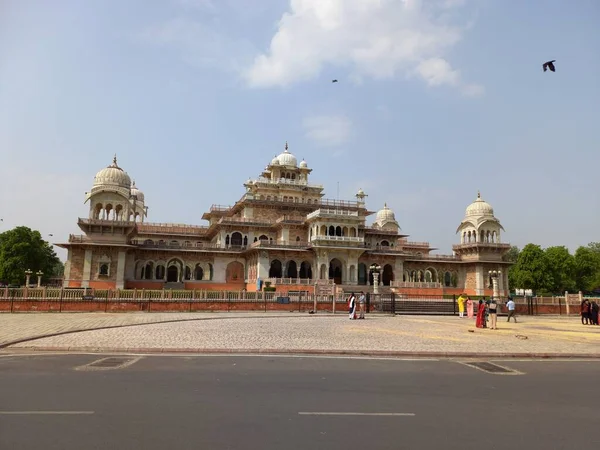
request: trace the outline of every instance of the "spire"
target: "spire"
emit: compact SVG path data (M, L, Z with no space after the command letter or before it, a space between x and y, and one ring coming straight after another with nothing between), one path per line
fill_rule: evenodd
M288 143L286 140L285 146L285 150L287 153L288 149Z
M385 209L389 208L387 206L387 202L385 202L384 205L384 209Z
M116 167L117 165L117 156L115 152L113 159L113 163Z
M477 198L480 199L481 197L480 192L478 189Z

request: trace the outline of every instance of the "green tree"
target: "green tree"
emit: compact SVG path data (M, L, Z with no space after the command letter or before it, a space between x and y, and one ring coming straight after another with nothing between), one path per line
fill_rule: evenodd
M555 293L553 294L563 293L568 290L573 290L575 286L575 259L573 255L571 255L567 247L563 246L554 246L546 249L545 253L548 264L551 277L551 283L548 287L550 292Z
M590 289L600 289L600 242L592 242L588 244L587 248L589 248L595 256L597 266L596 272L592 279Z
M575 288L578 290L587 290L595 288L594 284L596 283L599 270L600 272L600 258L599 254L589 247L580 246L576 251L574 256L575 262Z
M50 244L43 240L40 233L24 226L20 226L0 234L0 281L12 284L23 284L26 278L25 271L30 268L34 273L40 270L44 273L43 278L47 279L55 273L60 261ZM35 275L31 278L36 279Z
M550 273L550 268L546 254L539 245L531 244L526 245L520 253L515 264L512 269L512 288L518 288L531 289L535 292L544 291L548 291L552 283L552 277Z

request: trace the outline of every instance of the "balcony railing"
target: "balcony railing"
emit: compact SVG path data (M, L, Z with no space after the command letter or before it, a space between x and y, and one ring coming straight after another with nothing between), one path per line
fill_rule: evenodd
M210 209L210 212L226 212L230 210L231 210L232 207L227 205L223 205L213 204Z
M158 249L181 250L189 251L202 250L225 251L240 251L245 250L248 246L238 245L230 245L226 246L213 243L197 243L194 245L187 245L179 243L165 242L147 242L139 240L132 240L131 244L144 248L151 249Z
M500 243L478 242L472 242L470 243L456 244L451 247L455 250L458 250L467 248L478 247L484 247L500 249L510 249L512 244L506 243Z
M333 236L313 235L310 239L311 242L318 241L332 241L343 242L360 243L364 243L364 237L360 237L338 236Z
M272 283L270 284L275 285L310 285L314 284L315 280L306 278L270 278L265 281Z
M452 255L417 255L411 254L405 259L412 260L430 260L437 261L435 260L444 261L459 261L462 259L458 256Z
M82 243L91 242L90 238L84 235L76 235L70 234L69 237L68 242L71 243Z
M324 189L324 185L309 183L307 181L301 180L293 180L282 178L274 180L267 178L261 177L252 181L256 184L260 184L273 185L282 184L296 186L300 186L313 188Z
M135 226L137 222L131 221L127 221L108 219L99 219L83 218L79 218L78 221L81 224L91 225L95 225L112 226L110 225L119 226Z
M441 288L443 287L442 283L436 282L407 282L391 281L391 287L404 288Z
M353 211L336 209L324 208L320 208L307 215L307 219L310 219L318 217L335 216L359 217L359 214L357 211Z
M431 243L427 242L421 242L409 241L404 239L400 239L398 242L399 245L406 247L420 247L429 248Z
M300 241L294 241L290 242L286 241L270 242L266 240L260 240L255 242L250 245L250 248L296 248L301 249L309 247L310 244L308 242Z
M138 233L161 234L201 235L205 234L208 229L206 226L200 226L183 224L167 223L137 223L136 226Z
M231 217L221 217L217 223L222 224L238 224L262 226L272 226L272 223L262 220L255 218Z

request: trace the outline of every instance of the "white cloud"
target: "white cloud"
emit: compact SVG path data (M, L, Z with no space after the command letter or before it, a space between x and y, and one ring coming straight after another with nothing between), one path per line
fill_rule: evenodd
M351 68L352 77L368 76L376 79L389 78L401 73L419 75L432 86L446 85L461 86L460 75L444 57L445 53L460 40L463 30L459 26L449 22L447 9L461 7L464 1L446 0L290 0L290 10L281 17L278 29L271 41L268 51L257 56L254 61L243 73L249 85L253 87L283 87L314 78L328 65Z
M344 116L327 116L318 116L308 117L303 120L303 126L305 130L306 136L318 145L326 147L334 147L345 143L349 140L351 133L351 120Z

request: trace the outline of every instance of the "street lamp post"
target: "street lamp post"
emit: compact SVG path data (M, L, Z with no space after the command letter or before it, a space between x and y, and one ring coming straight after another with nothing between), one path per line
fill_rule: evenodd
M29 269L28 268L25 272L26 277L26 281L25 286L28 287L30 282L30 278L33 272Z
M43 273L41 270L38 270L36 274L37 276L37 287L40 288L41 286L41 281Z
M488 272L492 280L493 292L493 298L498 300L499 294L498 281L502 274L503 273L499 270L491 270Z
M370 267L370 269L373 275L373 280L374 294L378 294L379 292L379 271L381 270L381 266L375 263L373 263Z

